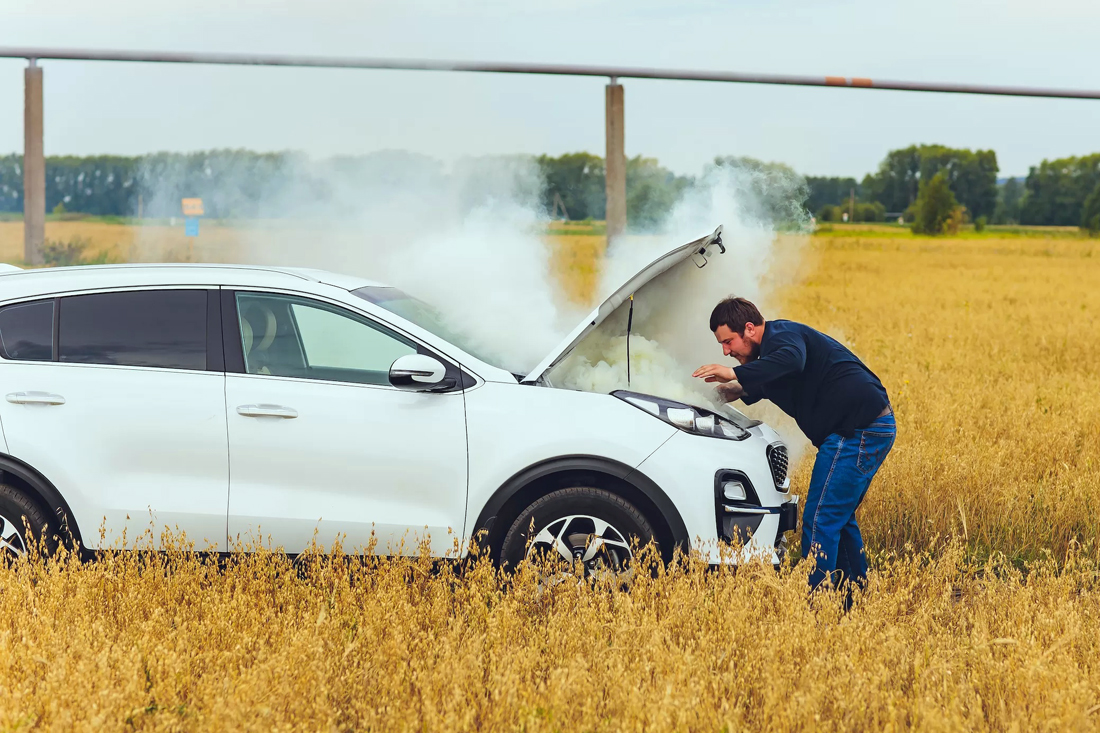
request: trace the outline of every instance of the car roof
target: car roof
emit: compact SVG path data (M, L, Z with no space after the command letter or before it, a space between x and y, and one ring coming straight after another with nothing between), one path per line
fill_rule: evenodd
M77 290L141 286L208 286L283 287L294 289L308 283L320 283L348 290L364 287L386 287L381 283L360 277L316 269L272 266L224 264L186 264L124 264L32 269L27 270L9 269L0 270L0 300Z

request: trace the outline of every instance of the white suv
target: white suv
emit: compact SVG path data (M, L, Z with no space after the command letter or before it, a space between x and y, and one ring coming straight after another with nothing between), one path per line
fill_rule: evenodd
M545 377L581 340L646 283L679 265L692 268L722 248L719 232L681 247L644 269L597 309L529 375L514 375L457 346L432 309L394 288L348 276L313 270L219 265L128 265L24 271L8 266L0 275L0 529L2 548L19 553L26 545L26 531L62 536L91 549L140 536L151 524L182 531L199 546L222 551L251 540L298 554L314 539L387 553L416 553L425 542L437 557L465 553L470 538L479 538L503 563L517 563L531 547L582 560L591 568L619 568L629 560L631 539L656 540L663 552L696 546L716 562L718 541L740 536L749 552L778 563L784 531L794 529L797 499L788 492L786 449L771 429L728 408L709 410L633 392L599 394L553 388Z

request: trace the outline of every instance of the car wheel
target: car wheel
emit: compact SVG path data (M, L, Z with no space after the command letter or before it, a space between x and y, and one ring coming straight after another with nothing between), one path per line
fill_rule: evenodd
M545 557L570 563L583 562L586 576L595 576L607 573L617 574L626 572L633 558L631 543L635 539L640 547L655 540L655 534L648 520L633 504L606 490L589 487L571 487L554 491L531 504L513 522L502 543L500 556L503 566L514 568L525 558Z
M22 491L10 485L0 484L0 557L14 558L24 555L32 543L29 542L28 529L32 537L41 538L48 521L48 514ZM47 550L52 549L54 543L47 542Z

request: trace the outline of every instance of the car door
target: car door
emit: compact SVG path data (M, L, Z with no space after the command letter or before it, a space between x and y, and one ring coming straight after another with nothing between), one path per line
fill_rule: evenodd
M435 555L448 554L463 530L467 485L467 451L464 400L461 380L448 392L409 392L389 385L388 368L400 356L425 351L409 337L363 315L322 299L268 292L225 292L224 313L234 314L225 331L235 340L227 341L227 405L231 470L229 521L230 541L279 547L292 554L304 551L314 538L326 547L339 537L347 551L367 550L375 536L374 552L386 554L413 554L426 541Z
M98 547L102 525L106 546L125 536L130 547L148 529L158 542L164 527L183 532L199 548L225 549L228 490L228 440L226 430L219 290L184 288L89 293L9 305L0 310L0 411L10 454L42 473L63 495L74 513L86 546Z

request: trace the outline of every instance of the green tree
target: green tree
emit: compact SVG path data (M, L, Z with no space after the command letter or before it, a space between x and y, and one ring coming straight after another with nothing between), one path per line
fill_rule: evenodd
M22 155L13 155L0 156L0 213L17 212L22 212L22 195L23 191L22 174Z
M856 202L853 213L853 222L881 222L885 220L886 208L879 202ZM847 210L846 207L840 206L841 211Z
M542 199L544 210L552 211L555 193L560 196L571 220L600 219L605 218L606 196L604 159L598 156L583 152L577 152L555 157L543 155L535 159L545 183Z
M807 176L805 180L808 191L805 206L809 211L820 211L824 206L831 205L843 207L847 205L853 189L857 200L861 200L862 192L860 184L853 178Z
M740 184L752 194L741 201L742 209L747 215L782 226L800 226L809 218L805 205L809 192L806 180L786 164L762 161L748 156L718 156L704 174L704 179L714 171L725 168L736 172L741 177Z
M950 187L947 172L941 171L931 178L921 182L917 198L914 204L914 219L911 227L913 232L917 234L938 235L943 234L946 226L959 207L958 202Z
M1083 207L1081 223L1081 227L1089 232L1093 236L1100 234L1100 181L1092 192L1084 202Z
M1073 226L1081 225L1084 202L1100 182L1100 153L1090 155L1042 161L1039 166L1031 167L1025 183L1026 192L1021 203L1020 222L1026 224Z
M128 214L136 201L135 172L140 159L116 156L52 156L46 158L46 206L49 211L61 204L67 211L98 215Z
M997 188L996 179L998 168L995 151L954 149L939 145L915 145L904 149L890 151L880 165L878 171L864 180L863 189L864 199L882 202L887 211L896 212L904 211L915 202L922 182L931 178L941 171L945 172L949 185L958 197L958 201L975 216L991 216L997 204Z
M991 220L995 224L1016 224L1021 222L1021 204L1025 191L1024 186L1018 178L1010 178L998 187L998 201Z
M639 156L627 159L626 174L627 221L631 230L646 230L658 227L671 212L673 208L684 192L692 183L691 178L678 176L661 166L656 159Z

